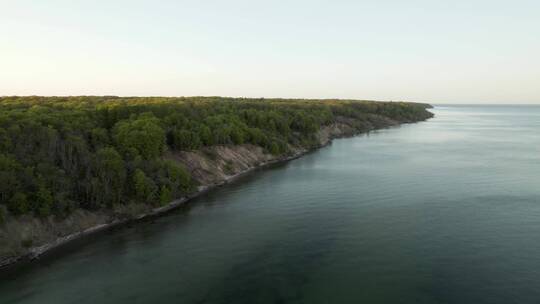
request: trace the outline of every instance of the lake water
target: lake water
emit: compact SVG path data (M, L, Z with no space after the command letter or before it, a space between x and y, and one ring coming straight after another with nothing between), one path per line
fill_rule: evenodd
M252 174L195 200L190 206L164 217L99 235L73 245L39 261L0 275L0 303L55 303L420 303L540 303L540 107L478 106L439 106L432 110L437 116L429 121L375 132L354 138L337 140L331 145L297 160Z

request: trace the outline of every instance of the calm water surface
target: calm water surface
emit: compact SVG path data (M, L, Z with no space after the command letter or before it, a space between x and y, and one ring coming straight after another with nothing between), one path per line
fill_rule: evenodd
M380 131L350 139L337 140L331 145L297 160L252 175L198 199L189 207L156 220L100 235L59 253L0 276L0 303L269 303L540 303L540 107L473 107L441 106L433 110L437 117L427 122Z

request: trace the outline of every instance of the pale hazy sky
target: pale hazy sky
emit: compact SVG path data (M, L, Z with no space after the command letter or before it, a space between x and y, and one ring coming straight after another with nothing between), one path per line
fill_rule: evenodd
M377 0L339 1L295 0L283 1L230 0L216 1L114 1L0 0L0 95L136 95L173 96L216 95L258 97L343 98L423 101L437 103L540 103L540 1L477 0L463 1L414 0L404 1Z

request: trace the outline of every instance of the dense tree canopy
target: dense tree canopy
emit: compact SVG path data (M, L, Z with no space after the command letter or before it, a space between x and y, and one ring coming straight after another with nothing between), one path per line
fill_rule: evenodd
M416 121L430 117L425 105L410 103L331 100L241 99L214 97L170 98L70 97L0 97L0 223L8 215L17 216L29 213L39 217L64 216L77 208L92 209L111 208L119 204L135 202L159 205L192 191L194 184L188 172L180 165L163 157L165 151L192 150L215 145L235 145L248 143L260 146L274 154L287 154L291 146L309 146L315 144L315 135L321 126L327 125L344 117L359 128L367 122L375 122L374 116L383 116L402 122Z

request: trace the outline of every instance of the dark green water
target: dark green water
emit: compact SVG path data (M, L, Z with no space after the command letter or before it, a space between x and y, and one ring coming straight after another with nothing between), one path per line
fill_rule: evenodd
M37 262L0 275L0 303L326 303L540 303L540 107L436 107L436 118L426 122L375 132L367 136L338 140L331 145L297 160L246 177L237 183L224 187L194 201L191 206L165 217L94 237Z

